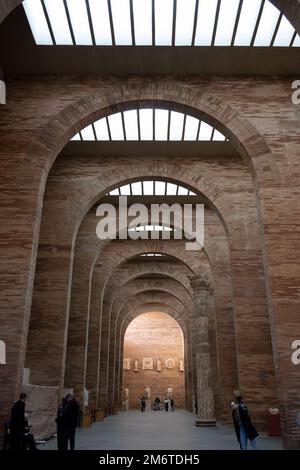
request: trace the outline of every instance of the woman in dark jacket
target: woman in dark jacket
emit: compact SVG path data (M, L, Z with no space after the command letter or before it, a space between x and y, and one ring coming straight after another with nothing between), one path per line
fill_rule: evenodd
M247 450L247 442L249 438L252 449L256 449L256 443L255 439L258 435L258 433L251 421L246 405L242 402L242 397L237 397L237 403L233 402L231 404L233 421L238 441L240 445L241 450Z

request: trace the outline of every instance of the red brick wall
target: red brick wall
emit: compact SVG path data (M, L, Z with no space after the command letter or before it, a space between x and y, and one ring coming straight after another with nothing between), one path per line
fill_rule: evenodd
M130 408L138 408L140 405L140 398L147 384L151 390L151 402L158 395L162 401L165 397L168 386L173 388L175 405L180 408L184 408L184 372L180 371L179 366L179 360L183 358L183 339L182 332L176 321L166 314L158 312L152 312L141 315L131 322L126 332L124 344L124 358L130 358L130 370L124 370L124 388L129 388ZM153 370L142 370L142 358L153 358ZM168 369L165 365L165 361L171 358L175 360L175 365L173 369ZM159 373L156 369L157 359L161 361L162 370ZM134 372L134 361L139 360L139 368L138 372Z

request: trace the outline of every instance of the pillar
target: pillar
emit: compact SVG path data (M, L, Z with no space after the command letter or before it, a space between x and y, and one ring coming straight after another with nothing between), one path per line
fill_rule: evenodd
M207 313L207 307L212 290L207 278L193 277L191 280L191 285L194 291L197 316L194 323L195 343L196 372L197 390L197 406L198 417L195 424L202 427L207 426L216 426L214 402L214 397L212 383L212 372L210 356L210 351L208 327L209 321Z

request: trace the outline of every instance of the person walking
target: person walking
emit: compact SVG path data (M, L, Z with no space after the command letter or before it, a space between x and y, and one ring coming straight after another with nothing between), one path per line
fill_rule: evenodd
M26 393L21 393L19 399L13 406L11 412L11 416L9 428L10 428L10 450L24 450L25 438L25 433L27 429L27 421L25 415L25 402L27 397Z
M62 414L63 429L62 446L62 450L68 450L68 446L70 442L70 450L74 451L75 447L75 436L77 425L78 427L79 413L80 409L79 404L75 398L72 394L68 394L66 397L67 402L63 409Z
M170 402L171 411L174 412L175 408L175 405L173 397L172 399L171 397Z
M241 450L247 450L248 439L253 450L257 449L256 448L256 441L255 439L258 435L258 433L251 421L247 408L242 399L241 394L236 397L237 402L232 401L231 404L233 421L238 442L239 442Z

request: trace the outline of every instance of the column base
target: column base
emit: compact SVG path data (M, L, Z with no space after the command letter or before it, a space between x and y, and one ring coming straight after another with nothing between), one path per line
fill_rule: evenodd
M216 420L214 419L202 419L200 418L195 421L195 426L198 427L211 427L216 426Z

